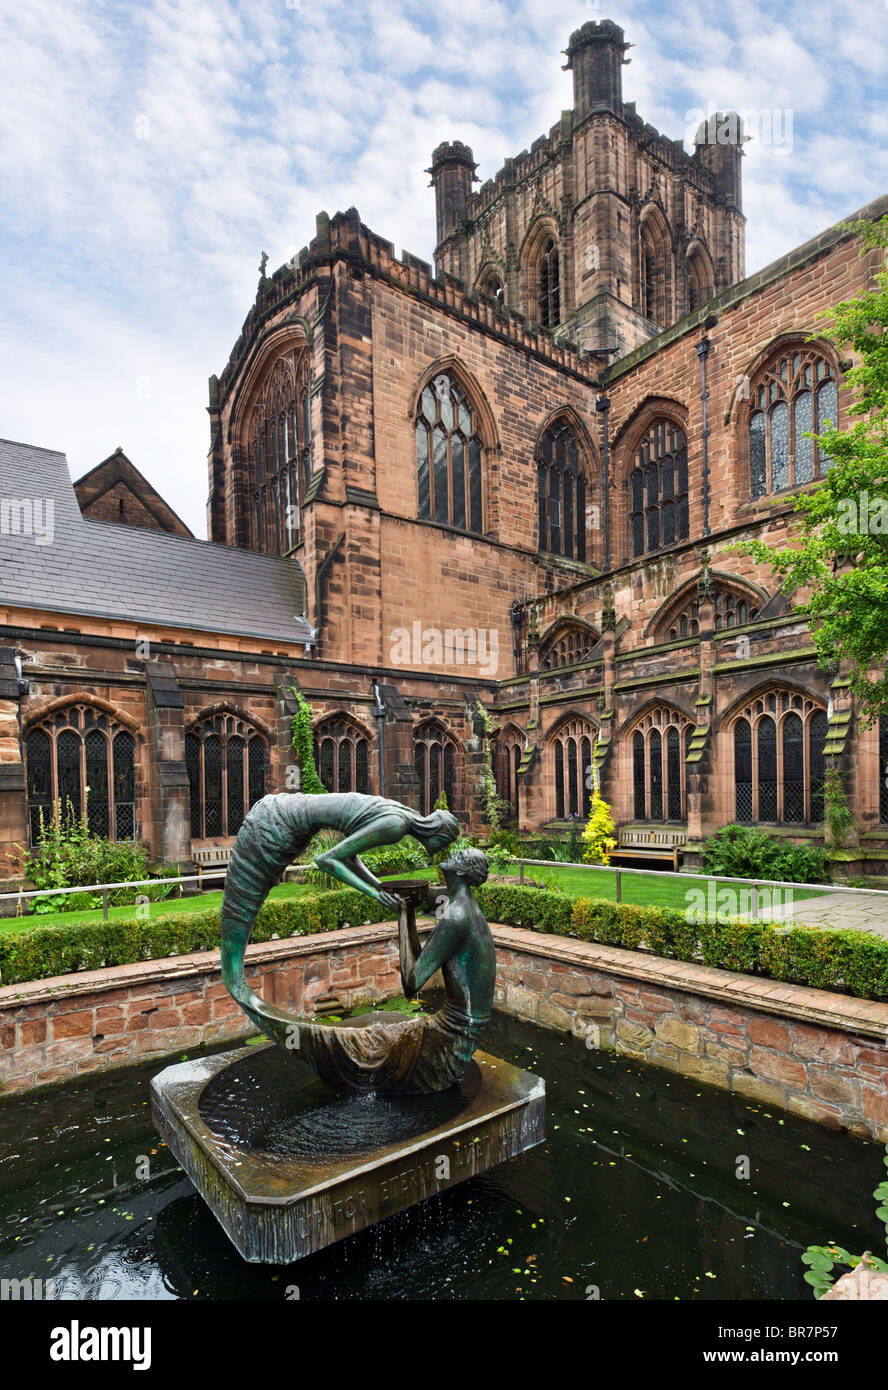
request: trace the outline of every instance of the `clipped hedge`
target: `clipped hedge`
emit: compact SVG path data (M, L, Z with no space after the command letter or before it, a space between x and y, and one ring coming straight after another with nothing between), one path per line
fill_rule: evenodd
M0 984L7 985L71 973L214 949L220 946L220 908L201 912L173 914L145 918L47 926L20 933L0 934ZM357 890L345 889L326 893L266 901L257 918L252 940L260 943L276 937L301 936L336 930L345 925L386 920L391 913Z
M474 892L489 921L651 953L665 957L876 1000L888 1000L888 941L866 932L779 926L756 922L689 922L680 910L580 898L525 886L487 883ZM198 913L171 914L149 918L40 927L18 934L0 934L0 983L12 984L80 971L218 948L220 940L220 909ZM332 931L346 925L389 920L392 914L360 891L345 889L266 902L259 913L252 939L256 942Z
M888 1000L888 941L866 932L737 921L697 923L675 909L616 903L585 898L571 900L560 894L519 886L499 887L494 885L475 890L478 901L490 921L637 950L645 949L659 956L847 994L871 1000Z

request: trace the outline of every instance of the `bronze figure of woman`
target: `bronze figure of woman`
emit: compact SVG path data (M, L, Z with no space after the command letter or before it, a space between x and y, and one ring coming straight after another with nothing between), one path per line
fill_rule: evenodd
M445 810L426 816L384 797L348 794L282 794L266 796L254 805L240 829L227 875L222 910L222 978L228 989L256 1026L286 1049L298 1050L324 1079L340 1087L388 1092L425 1092L445 1089L464 1075L491 1013L495 975L495 953L490 930L469 889L487 879L487 859L479 850L463 850L442 865L448 900L424 949L407 931L404 911L400 921L400 962L404 992L413 995L440 968L448 999L435 1015L355 1027L325 1025L293 1016L260 998L244 979L244 955L257 914L268 892L294 857L304 852L318 829L340 830L344 838L315 859L316 865L349 886L361 890L396 912L404 906L399 898L386 890L360 859L361 852L412 835L432 854L459 837L458 821Z

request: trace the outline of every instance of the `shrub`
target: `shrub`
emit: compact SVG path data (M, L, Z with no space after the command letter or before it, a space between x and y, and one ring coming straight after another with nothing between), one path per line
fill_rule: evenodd
M201 912L172 914L141 920L131 919L37 927L25 932L0 934L0 980L5 985L107 966L121 965L203 950L218 950L220 943L220 908ZM252 939L257 942L288 936L300 936L335 930L341 926L386 920L391 913L358 890L340 888L337 892L266 901L258 915Z
M613 833L615 828L610 806L601 798L597 784L594 789L588 820L581 837L584 849L582 858L585 863L607 865L610 861L610 855L618 845Z
M732 877L806 883L825 883L831 881L827 852L822 848L783 842L751 826L731 824L704 840L702 855L704 868L708 873Z
M115 841L96 835L89 830L86 812L80 817L68 800L64 809L56 801L50 822L42 822L36 846L22 859L25 873L38 890L111 883L139 882L152 877L147 846L138 842ZM32 900L37 915L69 910L88 910L101 906L103 898L99 894L71 893ZM174 885L158 883L138 888L117 888L108 893L110 905L117 906L132 904L138 894L153 900L168 896ZM178 866L164 866L160 878L178 876Z

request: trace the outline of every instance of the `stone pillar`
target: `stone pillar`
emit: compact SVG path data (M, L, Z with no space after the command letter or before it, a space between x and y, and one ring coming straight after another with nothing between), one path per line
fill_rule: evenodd
M190 820L190 786L185 760L184 731L184 703L172 666L168 663L155 663L146 667L148 740L149 756L149 796L150 832L148 838L153 855L165 863L183 864L191 860Z
M22 693L15 661L15 652L13 647L0 647L0 880L19 877L20 850L28 846L28 821L26 787L20 735L19 710Z
M419 807L419 785L414 764L413 717L396 686L379 682L377 688L385 713L382 723L382 747L381 772L377 761L377 778L381 780L379 794L415 808Z

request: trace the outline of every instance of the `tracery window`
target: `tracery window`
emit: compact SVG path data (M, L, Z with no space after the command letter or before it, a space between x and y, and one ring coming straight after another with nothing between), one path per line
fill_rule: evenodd
M368 741L364 734L349 721L334 717L321 722L315 732L315 758L320 780L329 792L369 792L369 748Z
M631 522L634 557L689 538L688 472L686 438L682 429L671 420L664 418L655 422L638 446L635 467L631 475Z
M232 714L217 714L197 723L185 734L185 758L190 788L190 831L192 839L236 836L250 807L265 794L267 750L264 738L247 722Z
M735 821L743 823L765 822L792 824L818 824L823 820L825 772L824 752L828 723L826 713L811 700L790 692L777 690L767 693L749 705L736 720L733 727L735 791Z
M595 726L577 717L561 725L551 739L554 768L555 796L555 818L588 817L593 795L591 772L592 759L596 740Z
M716 590L714 604L714 626L716 630L738 626L754 621L760 609L747 597L743 597L731 589L720 586ZM670 618L664 640L672 641L697 636L699 632L699 602L695 599L687 604Z
M588 659L599 638L595 633L584 627L578 625L565 628L560 626L557 633L543 643L540 655L540 669L546 671L576 664Z
M538 477L539 550L586 562L586 483L580 460L580 451L574 431L567 420L559 420L547 428L541 438L537 457Z
M540 257L538 270L539 282L538 304L539 310L539 321L542 326L549 329L556 327L561 319L560 280L560 267L558 245L551 236L545 243Z
M420 727L414 734L414 766L419 785L419 802L421 813L426 816L431 813L442 791L446 794L448 808L452 811L456 808L457 798L456 773L456 746L453 739L437 724L432 723Z
M250 420L248 451L251 469L252 511L252 541L254 548L269 554L281 555L291 550L300 539L300 509L311 474L310 401L307 353L303 353L295 363L290 355L277 361L261 397L254 407Z
M633 816L636 821L683 821L686 816L686 784L685 761L693 725L687 717L666 706L658 706L647 713L635 729L632 741L633 767Z
M71 810L78 819L85 814L90 833L119 841L133 840L136 836L135 797L135 744L132 734L111 717L89 706L70 705L31 729L24 740L30 837L33 846L39 839L41 827L50 825L56 802L63 817Z
M838 389L834 371L829 361L815 349L799 347L788 349L761 374L751 392L748 427L750 490L753 497L801 485L825 474L832 460L806 434L823 432L829 424L836 425L838 420Z
M418 483L418 514L420 519L429 520L479 534L483 531L481 443L475 424L473 411L465 393L450 374L441 372L423 388L415 425Z

